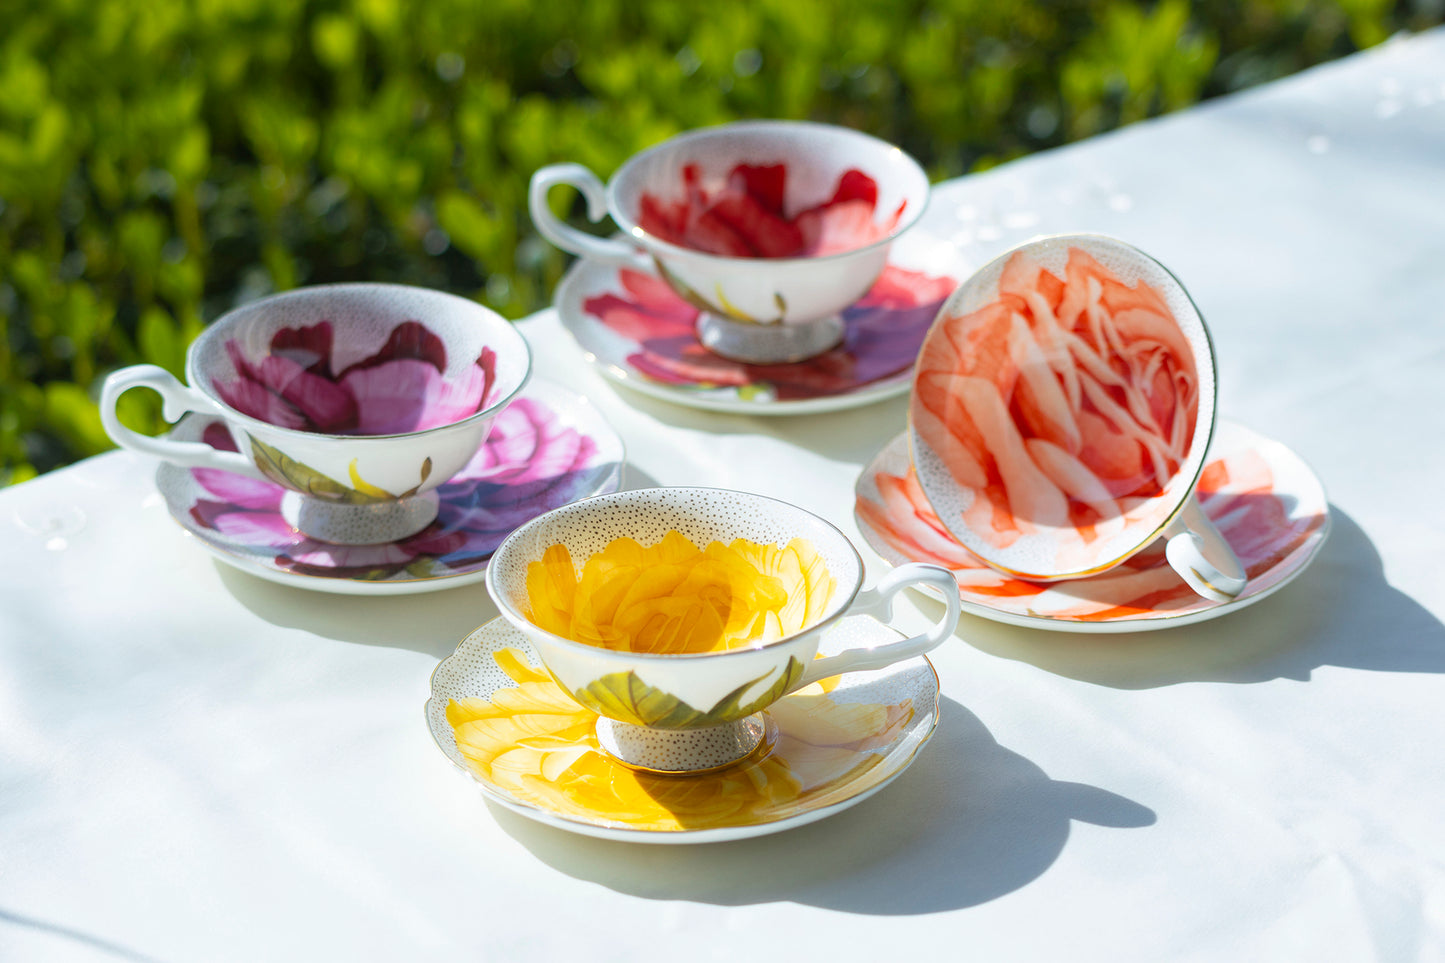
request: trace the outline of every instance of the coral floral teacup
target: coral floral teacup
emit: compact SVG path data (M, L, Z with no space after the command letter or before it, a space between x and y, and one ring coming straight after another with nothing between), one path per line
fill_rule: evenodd
M673 138L631 157L605 186L590 170L577 164L556 164L537 171L530 184L530 212L540 233L560 248L598 262L658 272L673 289L701 311L697 332L705 347L736 360L758 363L790 362L817 355L839 343L844 333L838 313L864 295L883 271L890 243L917 222L926 204L930 185L919 164L895 146L850 129L807 122L753 121L695 130ZM574 186L585 195L594 222L610 214L626 239L601 239L569 227L552 213L547 200L548 190L559 183Z
M466 465L484 441L495 418L523 387L530 374L530 348L509 322L474 302L441 292L388 284L340 284L305 288L253 302L221 316L198 337L187 352L187 386L154 365L135 366L112 373L104 384L100 406L105 431L121 446L193 468L222 470L277 483L288 490L280 508L287 521L308 536L339 544L376 544L406 537L426 527L437 515L435 489ZM148 387L161 394L168 421L189 410L223 418L240 452L222 452L206 444L143 436L123 426L115 415L118 398L132 387Z
M1199 506L1195 491L1215 424L1216 378L1211 344L1203 319L1180 283L1158 262L1122 241L1078 234L1033 240L992 261L963 284L945 303L919 354L909 415L911 453L919 484L948 532L986 563L1010 575L1045 581L1092 575L1117 565L1162 536L1170 565L1199 595L1228 602L1245 588L1246 574L1226 542Z
M927 652L954 633L960 612L954 577L943 567L916 563L897 567L872 589L862 590L863 564L849 540L831 524L800 508L758 495L720 489L654 488L594 497L551 511L518 529L496 550L487 572L487 587L504 617L530 640L551 675L575 701L600 715L597 731L604 748L631 766L660 771L693 771L727 764L753 751L767 735L764 709L783 696L802 687L845 672L875 669ZM794 587L804 595L787 599L813 609L778 638L709 652L636 651L577 641L539 626L537 582L559 544L577 565L594 558L625 536L644 548L683 538L696 547L718 549L745 539L766 556L785 557L801 539L804 575L793 568ZM893 597L907 585L932 585L948 602L944 616L926 633L884 645L815 659L822 636L845 616L867 614L888 621ZM676 583L662 570L681 557L675 554L661 564L638 557L645 566L637 576L627 571L619 581L628 597L608 604L621 625L627 606L644 580ZM653 599L650 611L688 620L678 599ZM788 584L787 563L773 568ZM584 601L596 605L605 587ZM561 573L565 583L575 572Z

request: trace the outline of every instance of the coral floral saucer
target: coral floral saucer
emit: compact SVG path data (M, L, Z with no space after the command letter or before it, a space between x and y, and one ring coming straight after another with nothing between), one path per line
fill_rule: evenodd
M797 363L760 365L729 360L704 349L694 330L699 310L687 303L653 272L611 267L579 259L557 287L555 301L561 320L587 356L605 375L644 394L691 407L746 414L783 415L846 409L908 392L918 351L939 308L958 283L959 260L950 245L915 229L894 242L884 272L866 295L841 313L846 327L843 344L817 357Z
M409 538L375 545L341 546L318 542L297 532L281 516L282 487L217 469L188 469L163 462L155 481L173 517L218 559L241 570L283 584L331 593L377 595L433 591L482 580L492 552L516 527L553 508L619 488L624 455L621 439L588 401L556 385L535 378L499 416L482 448L457 475L437 489L441 506L435 523ZM172 429L170 437L235 450L234 443L221 420L190 414Z
M1199 597L1167 564L1162 540L1106 572L1091 577L1048 583L1022 581L989 568L947 533L918 484L910 463L906 433L893 439L863 471L855 487L855 518L866 541L889 565L915 561L938 563L954 571L965 611L997 621L1046 630L1098 633L1147 631L1207 620L1233 612L1273 593L1303 571L1321 548L1329 528L1329 509L1321 483L1306 464L1289 448L1230 421L1220 421L1197 488L1201 504L1246 568L1250 581L1241 596L1229 603L1215 603Z
M575 703L547 672L526 637L500 617L476 630L435 670L425 711L430 731L447 758L474 778L489 799L541 823L589 836L646 843L696 843L735 840L781 831L825 818L868 798L904 771L930 737L938 720L939 683L930 661L921 656L877 671L852 673L799 689L765 710L777 735L761 752L724 769L687 775L655 774L631 769L601 750L595 728L599 716ZM896 641L903 636L867 616L844 619L822 640L821 654Z

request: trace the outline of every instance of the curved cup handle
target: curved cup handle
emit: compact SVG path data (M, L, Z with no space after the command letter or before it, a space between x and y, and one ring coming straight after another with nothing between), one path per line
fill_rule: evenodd
M1212 601L1228 602L1237 598L1247 585L1248 575L1226 540L1204 512L1196 496L1192 495L1184 508L1165 531L1167 562L1197 594Z
M184 442L142 435L122 425L116 416L116 405L121 395L133 387L148 387L162 396L163 414L167 421L174 422L190 411L212 414L218 413L216 407L205 395L181 383L168 372L156 365L137 365L114 372L107 377L102 388L99 411L104 429L111 439L124 448L163 459L187 467L215 468L262 480L268 480L248 458L236 453L219 451L201 442Z
M850 650L833 656L814 660L805 670L795 689L819 680L846 672L877 669L930 651L955 632L960 614L958 583L949 571L937 565L910 562L892 571L873 588L860 592L848 610L848 615L869 614L886 623L891 618L893 598L905 587L911 584L928 585L938 590L947 608L943 618L926 632L908 639L871 648Z
M564 184L575 188L586 198L588 218L594 222L600 221L608 215L605 186L597 176L584 166L574 163L562 163L540 168L531 178L529 189L529 208L532 219L539 233L558 248L586 259L606 264L646 270L651 267L650 259L640 251L624 241L596 237L571 227L553 214L547 202L548 193L553 186Z

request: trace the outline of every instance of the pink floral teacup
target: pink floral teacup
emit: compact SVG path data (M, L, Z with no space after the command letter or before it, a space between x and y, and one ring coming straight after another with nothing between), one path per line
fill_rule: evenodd
M895 146L850 129L805 122L753 121L689 131L633 156L605 186L594 173L579 164L557 164L538 170L531 180L530 211L540 233L560 248L598 262L656 272L680 295L702 311L698 324L699 340L716 354L751 363L793 362L822 353L843 339L840 311L864 295L882 272L891 242L916 223L928 201L929 180L915 161ZM559 183L574 186L587 198L589 216L597 222L609 214L627 237L606 240L574 229L556 217L548 206L548 190Z
M185 385L157 366L141 365L117 371L105 380L100 405L103 426L117 445L186 466L218 469L273 482L288 490L280 508L285 521L312 538L339 544L372 544L404 538L426 527L438 514L436 488L465 466L484 441L495 418L525 385L530 373L530 348L509 322L472 301L436 291L388 284L340 284L305 288L250 303L216 319L188 349ZM150 387L162 396L166 418L174 422L187 410L223 418L240 452L220 451L206 444L143 436L123 426L115 415L119 397L132 387Z
M1048 237L1026 243L983 267L946 301L918 356L909 416L911 453L919 485L949 533L992 568L1025 579L1047 581L1087 576L1112 568L1163 536L1169 563L1200 596L1222 602L1238 597L1247 576L1228 544L1203 512L1194 493L1216 422L1216 377L1212 347L1203 319L1180 283L1160 263L1125 243L1096 235Z

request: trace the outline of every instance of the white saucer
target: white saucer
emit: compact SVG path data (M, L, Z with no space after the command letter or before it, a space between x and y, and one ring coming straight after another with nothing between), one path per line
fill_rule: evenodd
M914 228L892 244L885 273L866 297L844 311L845 343L809 361L779 365L754 365L725 359L704 349L693 330L698 311L670 290L654 272L634 272L579 259L557 286L554 300L563 326L573 335L587 358L611 379L650 396L689 407L754 415L791 415L853 408L908 392L916 356L936 312L969 266L950 243Z
M785 697L765 712L778 734L766 751L722 770L688 775L653 775L632 770L601 751L594 728L598 716L576 704L548 675L527 638L500 617L474 631L434 672L425 713L434 740L451 761L474 778L488 798L530 819L575 833L607 839L651 843L696 843L735 840L777 832L823 819L867 799L902 773L932 734L938 719L939 682L930 662L922 656L873 672L852 673L827 682L837 685L825 693L818 683ZM822 642L822 654L895 641L902 635L868 617L845 618ZM456 717L485 717L485 724L454 729L447 712L452 699L462 703ZM504 689L508 694L501 709L491 703Z
M895 437L862 472L855 486L855 518L867 543L890 566L910 561L935 562L955 571L964 611L993 620L1029 628L1085 633L1115 633L1147 631L1204 621L1235 612L1277 591L1302 572L1315 557L1327 536L1330 520L1328 503L1318 478L1292 450L1235 423L1221 420L1199 481L1200 502L1248 570L1249 583L1239 598L1224 604L1199 598L1167 565L1161 541L1101 575L1052 583L1027 582L989 569L945 531L913 477L906 433Z
M428 592L482 581L492 552L513 529L550 509L619 488L624 455L621 439L589 401L555 384L534 378L497 420L485 445L464 469L436 490L441 504L436 522L415 536L379 545L337 546L317 542L297 532L282 518L280 486L217 470L189 469L162 462L156 474L156 485L175 520L217 559L242 571L285 585L337 594L382 595ZM169 437L235 449L222 421L192 413L173 426Z

